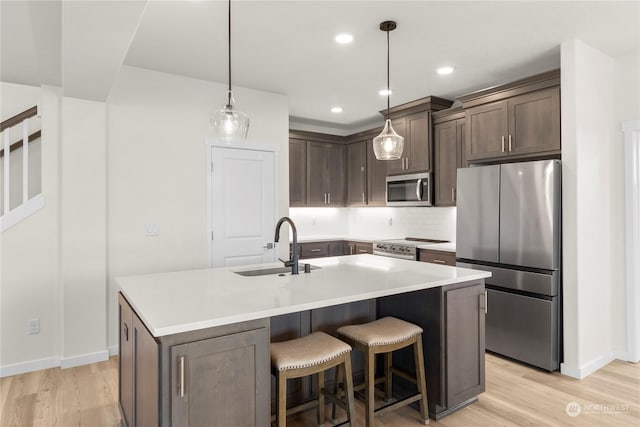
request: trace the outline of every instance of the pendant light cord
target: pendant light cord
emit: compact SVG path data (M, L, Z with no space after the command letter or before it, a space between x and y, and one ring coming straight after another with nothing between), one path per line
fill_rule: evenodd
M228 0L228 89L227 98L228 96L227 104L231 106L231 0Z
M389 31L387 28L386 32L387 38L387 119L389 118L390 104L390 76L389 78L390 70L390 58L389 35Z

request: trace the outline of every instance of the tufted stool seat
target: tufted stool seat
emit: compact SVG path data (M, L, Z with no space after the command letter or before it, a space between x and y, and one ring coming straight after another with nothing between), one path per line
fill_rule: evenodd
M318 398L316 403L318 407L318 424L322 425L324 421L324 395L331 399L334 405L338 404L346 410L350 422L353 426L355 415L351 363L351 347L346 343L323 332L315 332L297 339L271 344L271 364L272 374L276 376L277 406L275 419L277 427L284 427L286 423L286 415L295 413L309 408L309 404L304 404L286 411L287 379L318 374ZM324 371L336 366L336 378L344 376L346 380L345 401L324 390Z
M428 404L422 343L422 328L414 324L392 317L386 317L364 324L343 326L337 330L338 336L365 355L365 384L356 388L356 390L364 388L365 392L365 399L366 427L374 427L374 413L388 411L418 401L420 406L420 419L424 424L428 424ZM416 394L400 401L384 406L376 410L374 406L375 383L385 382L385 397L387 401L391 401L392 395L392 377L394 373L416 384L417 390ZM409 346L413 346L416 375L413 377L402 371L392 366L392 352ZM385 376L376 382L375 375L375 354L384 354Z

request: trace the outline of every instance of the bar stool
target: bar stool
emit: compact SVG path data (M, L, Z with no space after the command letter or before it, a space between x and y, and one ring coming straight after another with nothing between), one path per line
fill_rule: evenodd
M271 344L271 369L276 378L277 401L276 418L276 427L282 427L286 426L286 416L308 409L317 405L318 409L317 420L319 425L324 424L325 417L324 408L324 399L325 395L335 404L344 408L347 412L349 422L354 426L355 414L351 362L351 347L342 341L322 332L316 332L293 340ZM313 375L318 373L318 397L317 401L297 406L288 410L286 409L287 379ZM336 381L344 375L346 379L346 402L342 400L335 394L329 393L324 390L324 371L336 366Z
M356 349L364 353L365 359L365 384L355 387L355 390L365 389L365 401L366 427L374 427L374 412L381 413L393 410L411 403L418 401L420 406L420 420L424 425L429 424L427 392L423 359L422 336L423 329L411 323L392 317L385 317L365 324L344 326L337 330L338 336ZM393 373L417 384L417 394L375 410L374 405L375 384L385 382L385 398L388 403L392 397L392 377ZM392 366L392 351L413 345L416 373L415 378ZM384 353L385 376L376 381L375 376L375 354Z

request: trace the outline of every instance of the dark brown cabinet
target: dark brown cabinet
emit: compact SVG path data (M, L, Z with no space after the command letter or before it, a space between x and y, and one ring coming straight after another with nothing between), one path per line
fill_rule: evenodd
M434 198L435 206L456 206L457 174L457 168L463 167L463 147L465 126L466 120L464 117L464 112L460 110L448 114L442 115L446 110L434 114L434 182L435 196Z
M396 132L405 138L403 154L400 160L388 161L387 174L392 175L432 171L432 127L431 116L432 112L451 107L452 101L431 96L397 106L392 108L388 117L392 119L392 124ZM386 115L384 110L381 114Z
M266 379L269 378L269 328L252 330L178 345L171 346L171 360L176 364L172 372L171 389L176 391L172 393L171 406L172 426L197 426L210 425L214 419L216 425L227 426L237 425L248 426L267 425L270 418L269 407L265 403L269 401L269 391Z
M387 165L387 161L376 159L373 149L372 141L371 140L366 144L367 154L367 206L386 206L386 187Z
M289 141L289 205L293 207L299 207L306 206L307 202L307 186L306 182L307 176L306 170L307 164L307 144L305 140L291 139Z
M347 206L367 206L367 152L366 141L361 141L355 143L349 144L346 149L347 161Z
M120 384L119 401L125 426L191 426L210 425L213 419L220 425L264 426L269 424L269 319L264 319L158 337L154 338L121 293L119 297L120 317Z
M485 390L485 344L484 339L485 317L485 289L483 281L474 281L411 293L391 296L378 299L377 306L377 317L394 316L421 326L424 330L423 339L425 358L430 417L438 420L452 412L477 400L476 396ZM415 371L412 352L400 350L394 353L394 363L411 373ZM398 378L393 390L399 390L400 397L407 396L414 392L415 386L404 383L402 379Z
M466 151L466 160L472 163L505 159L513 160L523 158L548 157L560 154L561 146L560 123L560 103L559 70L554 71L535 76L495 88L488 89L460 97L465 108L467 120L465 141Z
M374 253L373 252L373 247L372 243L362 242L348 241L344 241L344 255L370 254Z
M307 206L344 206L346 197L345 178L345 148L343 145L329 144L318 142L309 142L307 148Z
M455 266L456 264L456 257L455 253L443 251L422 249L419 249L418 260L422 262L426 262L444 265Z
M120 346L119 361L120 365L119 400L125 426L132 427L137 426L158 425L158 398L159 394L158 385L158 361L159 347L156 341L133 311L126 300L120 294L119 299L120 325Z

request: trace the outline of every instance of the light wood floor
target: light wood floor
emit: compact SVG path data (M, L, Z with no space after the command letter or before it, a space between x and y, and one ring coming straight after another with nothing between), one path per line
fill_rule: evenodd
M557 374L549 374L488 354L486 368L486 392L480 395L478 402L438 422L431 420L431 427L486 426L640 426L640 365L615 361L583 380L577 380ZM0 379L0 426L79 426L96 427L121 425L117 402L117 357L108 361L64 370L52 369ZM376 417L376 427L401 427L420 426L415 411L410 408ZM290 419L289 425L300 427L315 426L315 417L313 411ZM582 413L574 417L567 415L566 408L570 402L578 403ZM357 401L360 419L356 426L362 426L363 405Z

